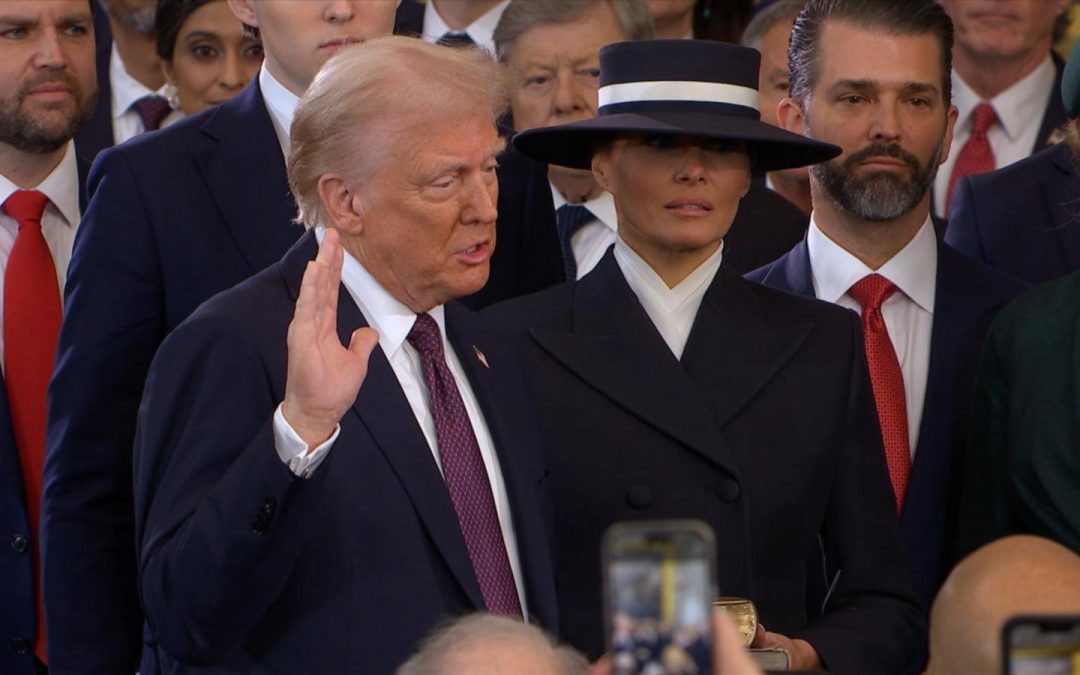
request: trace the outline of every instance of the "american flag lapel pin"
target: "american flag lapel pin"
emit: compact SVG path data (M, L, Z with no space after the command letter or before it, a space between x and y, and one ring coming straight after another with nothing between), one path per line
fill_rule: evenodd
M482 365L486 368L491 368L484 354L476 345L472 345L472 348L477 358Z

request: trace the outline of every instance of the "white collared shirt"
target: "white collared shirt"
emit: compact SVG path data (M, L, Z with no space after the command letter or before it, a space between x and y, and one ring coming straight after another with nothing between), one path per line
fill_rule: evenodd
M430 406L430 398L422 371L420 355L406 339L418 315L383 288L375 278L346 250L341 281L369 325L379 333L379 345L390 364L430 449L437 467L442 471L435 425ZM427 312L439 326L448 367L454 377L476 438L488 477L502 533L521 606L528 616L517 543L507 491L494 443L482 411L459 359L446 334L444 306L440 305ZM340 424L329 440L308 453L308 448L286 421L279 405L275 415L275 444L279 456L296 475L307 477L318 468L339 434ZM323 228L316 228L316 237L321 244L324 232Z
M260 89L282 151L283 157L287 157L291 146L290 139L291 126L299 101L299 97L291 92L275 78L268 70L264 61L258 76Z
M613 196L605 191L598 196L580 204L588 209L595 217L583 225L572 235L570 243L577 265L577 278L579 279L592 270L615 241L617 232L617 216ZM551 187L555 209L569 203L553 184Z
M493 34L503 12L509 4L510 0L505 0L478 18L462 31L456 31L450 28L438 13L435 2L428 0L425 6L423 20L422 37L426 42L435 43L447 33L466 33L472 40L476 44L494 56L495 52Z
M139 82L128 73L118 50L115 41L112 46L109 69L114 142L118 145L146 131L141 118L133 107L134 103L145 96L157 94L164 96L164 86L159 91L152 91ZM184 117L181 111L173 110L162 121L160 128L164 128Z
M74 142L68 141L63 158L48 176L34 189L43 193L49 200L41 220L42 231L55 266L59 290L62 298L75 235L81 216L79 201L79 180ZM3 364L3 304L4 280L8 260L18 233L18 223L0 209L0 364ZM0 173L0 205L16 191L22 189Z
M723 242L713 254L673 288L669 287L650 265L637 254L622 238L617 237L614 247L614 257L625 279L663 339L677 360L681 357L705 293L719 269L722 260Z
M1041 146L1050 140L1037 138L1049 99L1054 89L1056 70L1049 53L1043 63L1018 82L989 101L997 114L999 121L988 130L987 137L994 154L996 168L1001 168L1029 156L1037 143ZM971 134L974 108L983 101L954 70L953 75L953 101L959 110L951 150L945 163L940 166L934 184L934 211L940 216L944 216L948 186L958 155Z
M935 230L929 217L911 241L899 252L877 270L872 270L857 258L827 237L818 227L812 212L807 239L815 293L818 298L861 312L860 305L847 294L851 286L869 274L877 273L895 284L899 290L882 303L882 314L901 369L904 382L911 457L915 454L926 395L936 293L937 245Z

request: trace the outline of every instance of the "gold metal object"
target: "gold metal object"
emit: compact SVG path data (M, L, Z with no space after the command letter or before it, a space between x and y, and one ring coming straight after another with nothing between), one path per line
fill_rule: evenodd
M714 599L714 606L724 609L735 625L738 632L743 638L746 645L750 645L756 633L758 624L758 616L754 604L748 599L736 597L722 597Z

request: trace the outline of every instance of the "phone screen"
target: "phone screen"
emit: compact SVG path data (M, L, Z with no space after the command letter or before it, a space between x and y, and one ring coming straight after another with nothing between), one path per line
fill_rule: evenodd
M1080 616L1047 617L1018 617L1010 620L1005 626L1003 639L1006 661L1005 672L1011 675L1080 675Z
M711 534L704 524L673 521L630 523L613 527L605 541L609 641L615 675L697 675L709 673L712 652L711 607L715 595L714 546Z

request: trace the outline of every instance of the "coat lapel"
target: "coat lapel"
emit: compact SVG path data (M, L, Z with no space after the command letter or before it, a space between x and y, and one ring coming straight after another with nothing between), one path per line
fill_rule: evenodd
M366 378L351 410L360 420L372 437L397 476L435 546L475 608L483 609L485 605L448 491L417 421L385 354L377 347L371 354ZM314 259L317 252L317 244L313 232L308 232L286 255L281 265L294 300L298 295L300 284L307 261ZM343 285L340 289L337 318L339 338L347 345L355 329L368 324Z
M529 332L540 347L590 385L640 419L689 447L737 478L737 467L694 383L676 360L627 284L610 250L595 269L575 286L572 332L533 329Z
M232 234L253 275L274 262L304 233L302 227L292 222L296 214L296 207L290 193L281 149L258 84L258 77L254 79L242 92L209 115L200 130L214 141L196 155L196 160L207 186L226 226Z
M1080 179L1080 175L1067 144L1062 143L1052 150L1054 173L1044 172L1046 179L1041 181L1042 201L1050 212L1051 226L1055 235L1060 243L1059 249L1065 261L1066 269L1072 270L1080 269L1080 230L1075 223L1080 207L1080 200L1063 197L1075 193L1075 182Z
M813 284L813 280L807 244L805 238L786 254L771 265L764 277L759 280L762 284L785 291L809 297L816 297Z

